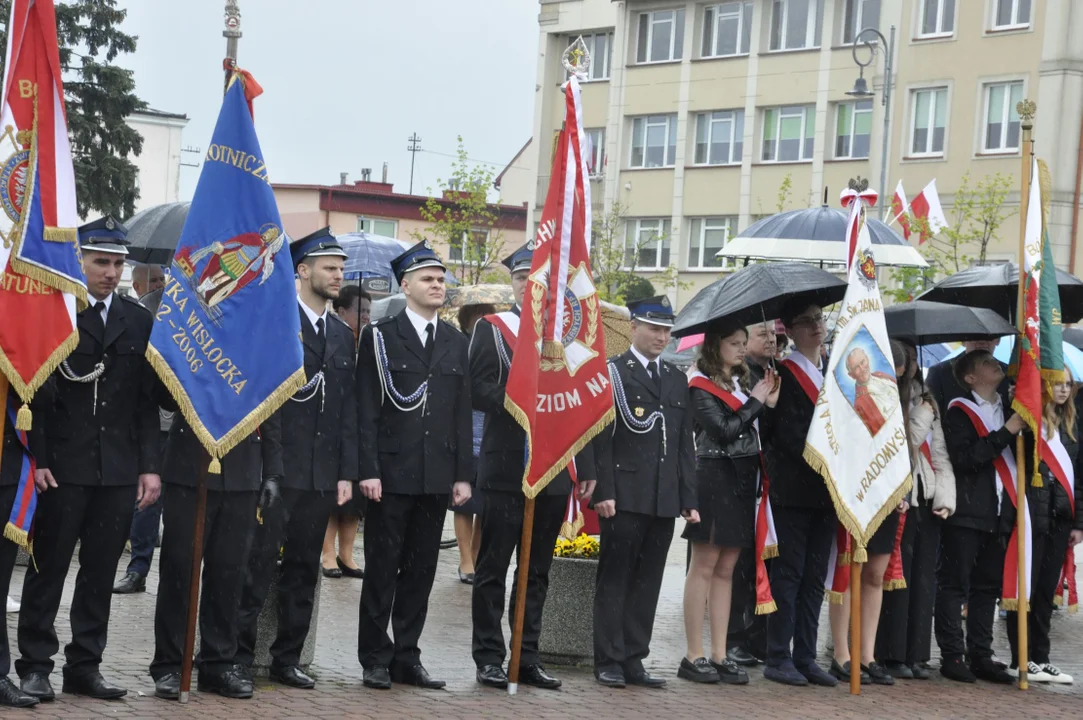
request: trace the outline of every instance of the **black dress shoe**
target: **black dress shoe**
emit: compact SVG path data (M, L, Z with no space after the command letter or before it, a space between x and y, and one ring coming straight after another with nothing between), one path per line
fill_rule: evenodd
M851 675L851 662L848 661L840 665L837 661L833 659L829 671L830 675L842 682L849 682ZM863 667L861 671L860 682L863 684L869 684L873 681Z
M40 702L39 699L22 691L7 677L0 677L0 706L20 708L27 708L35 706Z
M891 676L896 679L914 679L914 673L910 666L904 663L892 662L884 663L884 667Z
M876 662L872 662L867 665L862 665L862 678L867 674L870 678L872 683L887 686L894 685L895 681L894 677L890 674L884 666Z
M391 689L392 683L387 666L377 665L364 669L363 676L363 684L367 687L375 689Z
M524 684L544 689L557 689L561 687L562 683L559 679L553 677L547 673L542 665L538 664L533 664L520 667L520 674L519 681Z
M1012 684L1017 680L1009 674L1006 669L1001 667L999 663L990 658L984 658L971 663L970 669L975 676L980 679L999 684Z
M164 675L155 680L155 689L154 694L157 698L169 700L178 700L180 695L180 673L172 672Z
M321 569L323 577L328 578L334 579L341 578L343 575L342 571L337 567L329 568L322 566L321 565Z
M743 667L754 667L760 664L761 660L749 652L744 648L739 646L735 646L727 650L727 658L737 665Z
M305 689L310 689L314 688L315 680L309 676L298 666L278 667L272 666L269 673L269 676L271 680L290 687Z
M501 666L490 664L478 668L476 676L477 682L485 686L501 689L507 688L508 684L508 679L506 674Z
M940 673L945 677L954 681L968 683L975 683L976 679L975 675L963 660L962 657L954 656L956 657L943 658L941 662Z
M407 684L426 689L443 689L446 685L445 681L433 679L422 665L419 663L410 667L399 668L395 668L392 674L392 679L396 682Z
M706 658L702 657L690 662L687 658L682 658L678 671L678 677L694 682L699 683L712 684L720 682L719 674Z
M78 695L105 700L122 698L127 695L127 690L107 683L98 671L92 671L78 676L64 677L62 691L67 694Z
M20 685L22 692L36 698L42 702L49 702L55 700L55 694L53 689L49 680L49 674L44 672L32 672L21 678Z
M248 699L252 697L254 690L253 684L239 668L232 668L226 672L214 674L199 672L197 688L201 692L212 692L228 698L237 699Z
M113 594L130 594L146 592L146 577L134 572L128 572L119 582L115 584L112 590Z
M342 576L359 579L364 579L364 571L360 568L352 568L345 564L341 559L336 557L336 561L339 570Z
M646 670L641 667L633 670L628 670L625 674L628 684L635 686L639 686L651 688L660 688L665 686L666 680L662 678L650 675Z
M474 583L475 573L464 573L461 568L457 569L459 580L462 584L473 585Z
M605 668L597 668L594 672L596 678L599 683L606 687L621 688L625 687L626 681L624 673L622 669L618 667L609 667Z
M710 660L711 665L717 672L722 682L726 684L740 685L749 684L749 678L747 673L743 670L733 661L728 658L719 663Z
M912 679L923 680L930 680L931 674L928 669L924 667L925 663L915 663L909 666L912 674Z

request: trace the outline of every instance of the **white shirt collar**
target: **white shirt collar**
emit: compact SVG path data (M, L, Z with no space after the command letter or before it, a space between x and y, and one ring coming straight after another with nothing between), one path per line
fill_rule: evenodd
M633 346L631 346L630 349L636 359L640 362L644 369L647 369L649 364L651 362L647 357L643 355ZM660 360L656 359L654 362L658 363L660 367Z
M978 393L972 391L972 396L979 407L986 407L992 410L997 409L1002 407L1002 400L998 392L994 402L990 402L981 397Z
M322 319L326 332L327 324L327 313L326 304L325 304L323 314L318 315L298 297L298 301L299 305L309 320L314 330L318 331L316 324L317 320Z
M436 317L431 321L424 318L415 312L407 306L405 309L406 315L411 324L417 333L423 347L426 341L426 325L433 324L433 334L435 339L435 334L438 324L438 318Z
M104 303L105 308L101 311L101 315L103 322L107 322L108 316L113 298L113 293L109 293L104 299L100 301ZM88 298L91 309L99 300L92 296Z

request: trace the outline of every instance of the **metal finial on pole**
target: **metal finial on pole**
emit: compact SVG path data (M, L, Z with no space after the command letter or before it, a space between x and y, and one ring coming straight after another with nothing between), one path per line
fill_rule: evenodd
M228 87L229 80L236 64L239 39L242 37L241 26L241 15L238 4L238 0L226 0L224 19L225 28L222 34L227 40L225 70L225 83Z

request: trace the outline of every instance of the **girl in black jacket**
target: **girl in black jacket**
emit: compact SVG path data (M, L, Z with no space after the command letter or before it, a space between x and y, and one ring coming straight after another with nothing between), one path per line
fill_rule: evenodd
M742 550L755 548L756 502L761 462L757 422L765 407L773 407L778 396L773 369L749 391L749 370L744 361L748 336L744 328L708 331L692 377L690 395L695 420L697 488L701 523L687 525L683 535L692 544L691 561L685 583L684 606L687 652L678 673L680 677L698 682L748 683L748 675L725 655L732 589L733 571ZM704 657L702 639L704 608L709 603L712 653L709 661Z
M1041 488L1028 481L1026 494L1029 506L1032 537L1031 611L1028 615L1029 661L1027 671L1029 681L1070 684L1074 679L1050 663L1050 623L1054 601L1068 549L1083 540L1083 483L1075 476L1078 469L1079 431L1075 402L1076 391L1070 379L1057 383L1043 382L1043 408L1042 431L1044 438L1040 450ZM1011 652L1010 674L1018 677L1017 632L1017 614L1009 611L1006 625ZM1015 522L1015 514L1010 503L1005 503L1001 527L1003 533L1010 534ZM1028 432L1026 455L1029 463L1033 457L1033 436Z

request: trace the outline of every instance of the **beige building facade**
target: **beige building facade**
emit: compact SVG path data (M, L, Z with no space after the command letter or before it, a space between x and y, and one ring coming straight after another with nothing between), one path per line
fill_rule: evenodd
M538 168L530 210L531 228L537 223L546 194L551 143L563 119L561 53L582 34L594 59L583 89L584 125L592 145L594 212L623 209L626 243L642 244L637 269L678 268L683 286L663 287L678 308L726 269L714 255L729 238L776 209L783 184L790 186L786 210L819 205L825 195L834 207L849 177L867 177L887 204L900 179L911 199L933 178L950 221L954 191L968 171L972 183L999 172L1012 178L1013 188L1006 202L1016 210L1021 162L1017 100L1028 97L1038 103L1035 133L1038 154L1050 162L1054 181L1051 232L1059 265L1083 270L1083 252L1077 257L1079 187L1076 179L1083 118L1083 15L1071 0L772 0L696 2L649 0L539 0L539 55L531 166ZM895 45L887 157L880 150L884 134L884 52L864 72L873 98L856 99L847 95L859 74L851 51L854 35L870 26L889 36L894 25ZM1018 215L1010 219L989 248L990 260L1016 256ZM876 187L886 161L886 187Z

